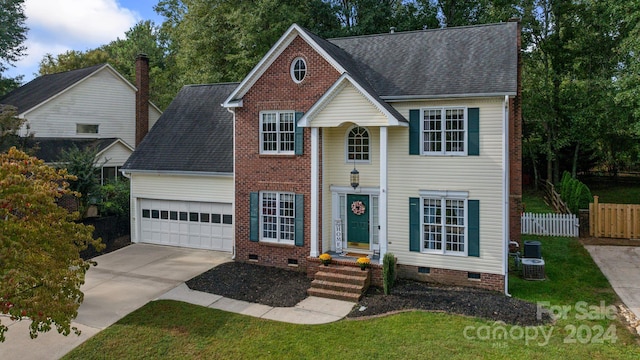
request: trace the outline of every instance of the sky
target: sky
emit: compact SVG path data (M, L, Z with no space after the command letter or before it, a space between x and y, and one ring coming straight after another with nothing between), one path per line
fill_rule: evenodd
M26 25L29 29L26 40L24 44L27 48L26 55L5 73L5 77L13 77L24 74L23 84L33 79L38 71L38 65L46 53L56 56L70 50L85 51L108 43L119 38L124 38L124 33L141 20L151 20L158 24L162 23L162 18L153 11L153 7L157 4L159 0L25 0Z

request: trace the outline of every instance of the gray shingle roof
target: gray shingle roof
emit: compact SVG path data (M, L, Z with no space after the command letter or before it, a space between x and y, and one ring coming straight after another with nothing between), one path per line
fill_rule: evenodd
M28 141L29 148L36 148L35 156L38 158L43 160L48 163L53 162L58 162L63 151L68 151L75 147L81 150L83 150L91 148L96 149L100 152L118 140L117 138L86 139L70 138L54 138L45 137L41 138L30 138Z
M107 64L100 64L93 66L75 70L40 76L0 98L0 104L8 104L16 107L19 114L23 113L54 96L103 67Z
M515 94L517 74L517 22L505 23L374 35L340 38L327 40L350 56L352 60L344 60L345 67L350 73L354 67L380 97L468 95L475 94ZM344 55L320 45L339 61Z
M221 106L239 83L226 83L224 84L198 85L190 85L183 87L124 165L122 169L144 171L205 172L212 173L233 173L233 115Z

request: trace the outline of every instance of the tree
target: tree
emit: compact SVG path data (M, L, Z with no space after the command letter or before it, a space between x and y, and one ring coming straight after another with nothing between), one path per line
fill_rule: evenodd
M26 120L17 117L17 110L14 106L0 104L0 151L8 150L11 146L19 142L18 132Z
M69 213L55 203L63 194L69 194L68 181L72 179L64 170L56 170L46 165L42 161L12 148L6 153L0 154L0 313L9 315L13 320L30 319L30 334L32 338L55 327L57 331L66 336L72 332L79 333L70 323L77 315L77 311L83 299L83 294L80 289L90 263L81 259L78 253L90 245L99 250L105 246L92 238L93 228L73 221L78 218L78 213ZM0 322L0 340L4 342L7 326Z
M10 91L19 85L22 77L14 78L6 78L1 74L4 72L24 55L26 48L23 44L26 39L26 33L28 29L24 24L26 19L23 7L24 0L0 0L0 24L2 24L2 31L0 31L0 96Z
M90 204L91 197L97 193L100 181L97 170L103 164L98 164L98 148L88 147L84 149L80 149L74 145L72 148L62 151L58 159L59 168L63 168L75 178L69 180L69 188L80 195L80 202L83 208Z

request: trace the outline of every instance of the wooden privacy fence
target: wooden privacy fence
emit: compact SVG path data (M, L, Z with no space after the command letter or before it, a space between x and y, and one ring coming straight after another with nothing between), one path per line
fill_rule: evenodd
M589 210L590 236L614 238L640 239L640 205L599 203L598 196L594 196L594 202L590 204Z
M521 216L521 233L535 235L556 236L579 237L579 221L575 214L563 214L547 213L543 214L533 213L523 213Z

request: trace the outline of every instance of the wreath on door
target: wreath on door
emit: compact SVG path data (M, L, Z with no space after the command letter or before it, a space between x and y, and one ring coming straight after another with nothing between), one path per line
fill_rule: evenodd
M354 214L359 216L364 214L366 210L364 203L361 201L354 201L351 205L351 210Z

